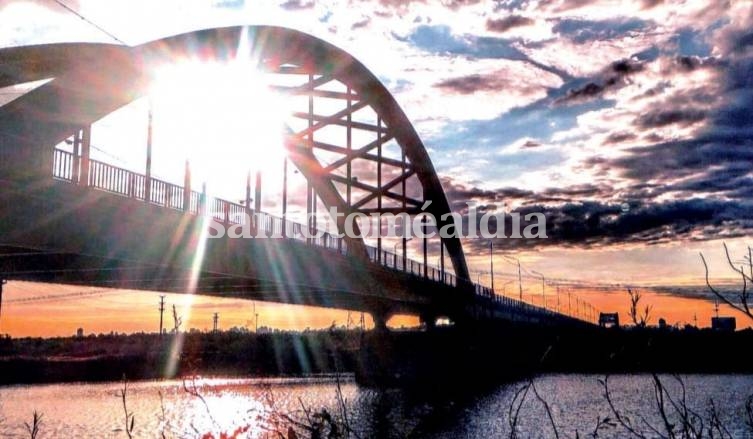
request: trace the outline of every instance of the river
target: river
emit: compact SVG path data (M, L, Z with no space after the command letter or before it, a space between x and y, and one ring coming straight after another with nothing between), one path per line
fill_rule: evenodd
M181 380L128 382L126 408L134 417L133 437L144 438L169 437L200 437L205 433L219 434L245 428L246 432L238 437L272 437L270 430L288 431L281 423L285 415L303 422L315 412L324 408L337 417L344 412L352 429L361 437L406 437L472 438L509 437L511 405L517 390L527 383L521 382L497 387L480 395L427 400L418 395L396 390L380 392L359 387L348 377L317 377L290 379L199 379L185 383ZM122 382L90 384L25 385L0 387L0 433L5 437L29 437L23 424L31 421L34 410L42 415L39 438L125 438L125 414L121 396ZM611 422L615 419L604 396L603 375L543 375L534 380L535 388L529 388L520 411L516 428L522 437L555 437L543 401L547 402L560 437L583 437L592 433L599 419L609 415ZM746 423L746 400L753 392L753 375L682 375L687 407L698 413L708 427L710 400L714 402L722 424L734 438L753 437L753 431ZM661 430L662 423L655 397L655 387L651 375L613 375L607 381L614 406L648 437L653 437L649 424ZM661 376L661 381L676 404L682 399L682 385L673 376ZM597 437L629 437L623 428L605 425ZM676 415L665 398L670 418Z

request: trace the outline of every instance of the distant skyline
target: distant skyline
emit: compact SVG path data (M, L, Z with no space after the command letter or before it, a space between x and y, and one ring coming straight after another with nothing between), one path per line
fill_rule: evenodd
M495 272L501 276L513 273L501 254L517 256L525 266L551 277L609 284L659 285L668 287L663 294L647 293L644 300L655 302L655 316L666 315L669 323L710 316L714 306L705 292L701 251L711 263L712 278L732 281L721 243L726 242L735 259L747 254L753 213L753 7L749 2L543 0L410 2L333 0L329 1L120 1L69 0L61 2L93 22L94 27L54 1L0 1L0 47L67 41L125 42L130 45L200 28L242 24L273 24L308 32L343 48L364 63L391 91L424 141L452 205L460 211L469 200L485 208L545 213L550 238L535 240L496 239ZM135 167L143 166L142 152L132 144L143 145L144 102L138 102L99 124L100 153ZM181 125L157 115L155 137L155 170L176 179L181 169L165 166L162 158L189 153L192 132L177 134ZM198 173L212 184L212 175L226 174L241 183L245 169L226 170L199 145L193 151ZM3 306L1 333L38 334L34 328L21 329L29 306L11 303ZM464 245L472 270L489 272L488 240L465 240ZM56 286L11 283L6 286L6 301L55 291ZM297 312L287 308L267 309L273 320L289 312L314 327L342 314ZM588 293L596 307L623 312L628 301L625 292L602 296ZM45 314L74 319L76 306L39 303ZM265 209L277 215L274 177L270 176ZM122 320L124 328L148 327L131 318ZM83 303L109 308L98 301L125 295L86 299ZM242 193L242 184L233 185L227 199ZM137 293L139 304L151 303L147 293ZM197 301L222 307L223 301L201 298ZM266 157L270 169L282 156ZM13 93L0 90L0 104ZM488 285L488 273L479 278Z

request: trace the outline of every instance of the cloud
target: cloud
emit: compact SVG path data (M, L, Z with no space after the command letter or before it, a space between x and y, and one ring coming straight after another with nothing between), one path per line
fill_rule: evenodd
M641 115L635 120L635 124L641 128L656 128L674 124L687 125L699 122L706 118L706 111L695 109L660 109Z
M618 88L627 84L627 78L644 70L644 63L636 59L623 59L614 62L600 72L596 77L592 78L582 85L571 88L566 91L565 95L556 100L557 104L587 101L600 97L609 89ZM573 83L584 82L581 80L577 80Z
M622 143L628 141L634 140L637 138L636 134L628 132L613 132L615 133L610 133L604 141L605 145Z
M462 94L471 94L480 91L494 91L501 90L508 83L507 79L495 72L490 74L473 74L461 77L448 79L438 82L435 86L447 92Z
M499 33L504 33L513 28L532 25L536 22L530 18L518 15L510 15L506 17L497 19L487 19L486 24L486 30Z
M451 27L447 25L420 25L406 36L392 35L399 40L410 44L429 53L447 55L458 55L471 58L482 59L503 59L526 62L537 68L556 75L562 78L570 78L569 74L553 66L542 63L528 56L522 49L525 43L522 39L516 39L480 36L476 35L455 35Z
M281 8L287 10L303 10L312 9L315 5L314 1L310 0L286 0L278 6Z
M569 39L577 44L583 44L589 42L603 40L610 40L623 37L635 35L646 31L654 26L652 22L635 18L617 18L619 19L602 20L598 21L577 19L564 19L557 21L551 30L561 36Z
M529 213L540 212L546 217L547 238L496 238L495 247L511 249L527 249L549 247L595 248L630 244L653 245L682 241L705 241L717 239L721 236L728 238L747 236L753 231L753 220L748 219L753 215L753 203L743 203L720 200L694 198L685 200L676 200L647 204L634 203L629 204L592 201L572 202L555 205L538 204L526 205L514 210L523 218ZM481 251L486 244L469 240L471 254ZM511 215L506 215L505 229L509 237L513 226ZM492 221L491 231L496 233L496 223Z

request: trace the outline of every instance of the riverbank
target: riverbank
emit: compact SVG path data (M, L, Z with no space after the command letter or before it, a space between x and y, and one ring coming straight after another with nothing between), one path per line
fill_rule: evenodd
M169 379L196 375L238 377L300 376L333 373L354 373L361 384L380 386L434 386L438 383L467 387L509 381L537 373L628 373L651 372L684 373L753 373L753 365L743 360L745 347L753 343L753 330L723 333L708 330L602 329L551 329L529 325L496 324L469 328L442 328L429 332L424 331L377 333L358 330L256 333L237 331L210 333L194 332L176 335L140 334L122 335L112 334L84 337L44 339L0 339L0 385L12 384L118 380L125 376L129 379Z

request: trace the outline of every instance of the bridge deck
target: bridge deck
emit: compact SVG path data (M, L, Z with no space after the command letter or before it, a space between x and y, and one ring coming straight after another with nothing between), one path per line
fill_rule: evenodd
M452 274L384 250L368 247L368 262L349 256L346 241L332 234L320 231L317 238L306 238L304 225L252 210L243 205L216 198L152 177L147 195L145 176L98 161L90 160L87 181L81 181L81 166L69 152L55 150L52 177L48 183L33 188L7 181L0 198L3 225L6 232L0 239L0 277L6 278L172 292L194 292L198 294L338 308L375 313L403 313L500 318L547 322L576 320L514 299L493 294L488 288L457 278ZM282 236L286 239L200 239L210 219L227 225L242 223L251 213L254 236Z

